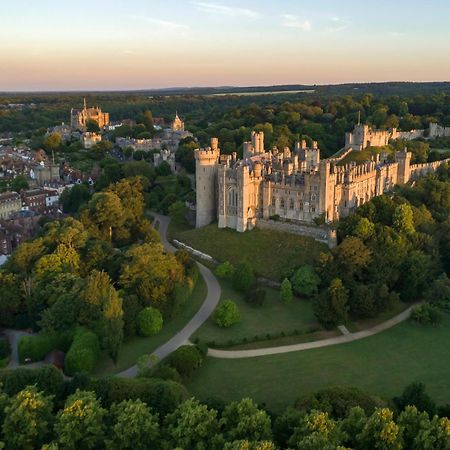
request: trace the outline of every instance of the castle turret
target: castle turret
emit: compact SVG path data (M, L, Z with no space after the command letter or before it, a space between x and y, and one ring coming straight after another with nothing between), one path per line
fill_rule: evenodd
M407 151L405 147L404 151L400 151L395 153L395 160L398 164L397 179L397 184L402 185L406 184L410 180L411 174L411 170L410 165L411 163L412 153Z
M216 219L216 192L217 176L218 162L220 154L220 150L218 147L218 140L212 141L213 147L195 150L196 168L196 228L201 227L209 224Z

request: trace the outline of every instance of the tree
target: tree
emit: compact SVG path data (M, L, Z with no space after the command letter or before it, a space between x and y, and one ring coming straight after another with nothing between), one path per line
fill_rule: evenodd
M101 407L100 403L96 398L94 392L81 391L77 389L75 393L67 398L64 409L58 412L55 425L55 432L58 444L67 449L93 449L100 448L105 438L105 428L104 421L106 414L106 410Z
M244 262L237 265L233 275L233 287L237 290L242 292L246 292L250 290L254 286L256 281L253 270L248 262Z
M126 253L126 261L124 264L120 278L120 283L125 290L130 294L136 294L142 305L162 308L166 303L174 285L183 281L183 268L174 255L165 253L161 244L157 243L148 243L133 247Z
M52 396L46 396L38 390L36 386L28 386L17 394L4 409L5 416L2 429L6 444L8 449L17 450L38 448L45 443L50 434L53 420L52 415Z
M217 419L217 411L210 409L205 405L198 402L198 400L193 398L183 403L172 413L167 416L165 420L165 425L169 438L169 443L172 448L182 448L187 450L194 449L198 450L219 449L223 448L223 438L220 433L219 423Z
M240 319L240 315L239 310L235 302L229 300L225 300L219 305L214 313L213 318L216 324L220 327L227 328L238 322Z
M171 366L175 368L181 376L187 378L191 377L194 372L202 365L203 359L202 355L198 349L194 346L190 345L183 345L173 352L168 358L167 363Z
M69 213L77 213L81 206L87 203L91 197L90 193L89 188L86 184L82 183L83 184L76 184L70 189L66 188L63 192L60 197L60 201L63 207L64 212Z
M88 119L86 123L86 131L89 132L98 133L100 130L98 123L98 122L92 119Z
M311 297L317 294L320 283L320 279L312 266L306 265L296 270L291 278L292 287L295 294L300 296Z
M163 325L163 318L161 313L158 309L151 307L147 307L140 311L137 317L139 333L143 336L147 337L158 334L161 330Z
M148 132L153 133L154 131L154 123L153 116L151 111L147 110L148 111L145 111L142 121L142 122L147 130Z
M109 447L119 450L126 450L132 448L138 450L145 450L150 447L155 448L158 446L159 432L159 426L158 417L150 412L146 404L138 399L125 401L112 405L110 411L110 418L112 422Z
M375 411L368 419L361 433L357 436L358 446L356 447L385 450L399 450L402 448L401 443L400 427L393 421L393 412L386 408L380 408Z
M293 297L292 288L291 282L286 278L285 278L281 284L280 295L281 300L285 303L289 303L291 302Z
M11 183L11 190L14 191L19 192L23 189L27 189L29 186L27 179L24 175L17 175L13 180Z
M54 133L50 134L44 139L43 144L44 148L48 151L50 152L59 150L60 147L62 143L61 135L57 133Z
M436 411L436 405L429 395L426 392L426 388L424 384L419 382L414 382L406 386L400 397L395 397L393 400L399 410L404 410L408 406L415 406L419 412L426 411L431 417Z
M231 441L245 439L252 441L270 440L272 436L271 429L271 420L265 411L258 409L257 405L249 398L245 398L240 401L228 404L222 414L220 422L224 431L224 435L227 441Z
M347 303L348 297L348 290L343 286L342 282L339 278L335 278L331 282L329 287L319 296L314 305L314 311L317 318L326 328L331 328L338 324L345 324L348 320L348 307Z
M337 264L342 277L348 278L358 274L369 264L372 258L372 251L364 244L360 238L354 236L350 236L345 238L341 244L334 250Z
M409 234L413 234L415 232L413 210L409 204L402 204L397 206L394 212L393 217L393 224L395 229L401 233Z

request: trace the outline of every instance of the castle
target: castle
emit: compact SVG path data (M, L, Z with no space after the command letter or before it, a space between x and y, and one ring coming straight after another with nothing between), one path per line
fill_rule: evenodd
M344 164L343 159L349 152L362 149L370 145L385 145L386 138L359 123L339 158L320 159L320 150L314 140L309 147L304 140L296 143L294 148L265 150L263 132L252 132L251 141L243 143L243 160L238 160L236 153L229 155L221 155L217 138L211 139L211 147L195 150L196 168L196 195L197 201L196 226L201 227L217 220L219 228L229 227L241 232L252 229L258 224L267 224L271 218L279 218L300 224L314 223L315 219L323 218L325 222L335 221L348 215L357 207L380 195L393 189L394 185L402 185L419 176L435 170L443 163L450 160L421 164L411 164L412 153L406 151L396 152L394 162L379 156L361 164L353 162Z
M102 112L101 107L93 107L87 108L86 103L86 98L83 101L83 109L77 109L71 108L71 114L70 123L72 128L75 129L85 130L88 121L96 121L100 129L110 124L109 113Z

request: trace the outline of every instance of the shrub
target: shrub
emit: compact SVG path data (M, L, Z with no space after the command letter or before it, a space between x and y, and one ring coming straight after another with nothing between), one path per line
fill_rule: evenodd
M24 363L26 359L33 361L38 361L43 360L48 353L55 349L58 349L66 352L72 339L72 333L67 332L65 333L40 334L32 336L22 336L18 344L19 362Z
M189 345L185 345L180 347L171 354L168 358L167 363L171 366L175 368L181 376L185 378L189 378L201 365L203 361L202 355L198 349L194 346Z
M226 300L220 304L214 313L213 318L214 322L220 327L226 328L236 323L240 320L240 314L236 303L230 300Z
M424 303L413 308L411 315L412 320L423 325L435 325L439 324L442 320L442 315L438 308L428 303Z
M1 360L9 356L10 352L10 348L9 341L5 338L0 338L0 360Z
M292 290L292 286L290 282L286 277L281 284L280 295L281 300L285 303L289 303L292 301L293 295Z
M220 278L227 279L231 279L233 276L235 269L233 265L228 261L225 262L216 267L215 271L215 275Z
M237 265L234 271L232 280L233 282L233 287L237 290L243 292L248 292L255 284L256 280L252 269L249 263L245 262Z
M65 359L65 372L69 375L82 372L89 373L93 370L100 354L100 344L97 335L91 331L80 327L75 333L73 341Z
M257 288L248 292L247 293L245 300L250 304L256 306L261 306L264 304L266 296L266 290L262 288Z
M146 337L158 334L161 330L163 325L163 318L160 311L158 309L151 307L147 307L140 311L137 317L138 323L139 334Z

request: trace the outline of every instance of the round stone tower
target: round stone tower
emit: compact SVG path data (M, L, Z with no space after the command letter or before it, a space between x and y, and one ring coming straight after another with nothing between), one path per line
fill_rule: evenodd
M209 224L216 219L216 194L217 174L220 152L217 139L211 141L212 146L205 149L199 149L195 150L196 168L196 227L198 228Z

